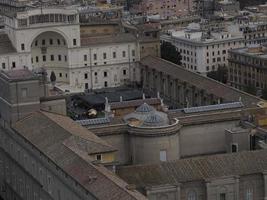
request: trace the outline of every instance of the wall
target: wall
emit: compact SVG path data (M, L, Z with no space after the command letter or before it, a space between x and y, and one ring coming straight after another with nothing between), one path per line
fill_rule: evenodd
M181 128L180 139L180 149L181 157L196 156L196 155L209 154L219 153L226 152L225 139L225 129L229 129L236 126L235 125L239 122L237 121L228 121L224 122L211 123L196 125L184 126Z

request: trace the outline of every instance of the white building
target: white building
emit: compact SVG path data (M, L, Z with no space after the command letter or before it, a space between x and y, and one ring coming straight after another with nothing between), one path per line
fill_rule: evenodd
M114 87L122 85L126 83L138 80L139 74L137 64L140 59L138 43L133 35L121 33L116 35L106 35L81 38L79 19L79 15L76 9L60 8L47 8L43 9L39 8L4 16L5 24L5 33L0 34L0 36L4 39L0 41L0 68L3 70L9 70L13 68L20 68L27 67L30 69L37 70L41 68L46 68L49 77L52 70L56 73L57 80L63 88L72 91L83 91L86 89L93 89L107 87Z
M182 64L186 69L200 73L205 75L207 72L217 70L218 66L227 66L228 62L228 50L230 49L242 47L244 46L243 35L239 32L234 30L222 32L205 32L201 31L198 24L190 24L188 28L184 30L171 33L171 36L164 36L160 39L170 42L176 46L182 57Z

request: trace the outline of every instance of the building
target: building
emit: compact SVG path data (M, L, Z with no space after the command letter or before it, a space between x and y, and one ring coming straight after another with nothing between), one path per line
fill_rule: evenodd
M161 37L161 40L169 42L176 46L182 57L182 66L187 69L205 75L209 72L217 70L219 66L228 66L228 50L235 48L244 47L244 41L243 37L241 33L237 31L204 31L200 30L200 25L194 23L189 25L187 29L180 31L172 32L170 36L166 35Z
M14 15L5 14L5 32L1 34L1 51L3 51L0 56L1 64L1 68L4 70L27 67L33 70L39 70L44 67L49 77L52 71L56 73L57 82L61 82L61 89L71 91L83 91L87 89L94 89L106 87L115 87L133 82L139 78L139 74L137 66L140 59L139 43L134 35L121 32L108 32L109 28L104 23L103 27L90 24L89 25L83 24L81 28L79 21L79 12L75 9L67 8L59 8L43 8L32 9L22 12L18 12ZM91 34L87 35L89 30ZM99 30L102 31L99 35Z
M68 117L61 114L52 113L53 109L48 109L51 105L52 98L47 106L48 112L44 111L40 111L40 95L41 87L37 77L28 70L12 70L14 71L1 72L0 81L1 87L5 88L0 94L0 158L0 197L7 199L43 199L47 200L58 199L123 199L136 200L147 199L136 191L110 171L105 166L112 168L114 165L116 149L109 144L75 122ZM43 98L42 106L45 106Z
M194 8L193 1L191 0L181 1L177 0L167 1L153 0L155 1L149 0L143 0L137 4L132 5L132 8L129 10L134 13L142 13L147 16L153 15L157 15L161 17L159 18L166 19L178 17L185 16L191 14L193 11L193 6Z
M239 199L264 199L267 197L266 178L266 150L260 150L258 151L244 152L200 157L184 159L173 161L147 165L126 166L118 169L118 175L129 183L134 185L138 190L143 192L150 200L161 200L165 199L176 200L189 200L204 199L208 200L217 199L221 200L226 199L230 200Z
M267 73L266 75L267 55L266 46L262 45L258 45L258 46L236 49L229 51L229 60L228 77L228 81L230 85L241 90L246 90L250 87L255 88L255 92L258 91L259 96L262 90L267 87L266 77Z

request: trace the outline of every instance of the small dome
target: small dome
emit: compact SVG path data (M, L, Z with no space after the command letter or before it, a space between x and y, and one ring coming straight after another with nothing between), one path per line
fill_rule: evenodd
M144 103L136 109L136 112L143 113L148 113L154 111L155 109L151 106L146 103Z
M160 126L165 125L165 120L161 117L163 116L161 116L156 113L153 113L149 115L148 116L144 121L143 125L146 126Z

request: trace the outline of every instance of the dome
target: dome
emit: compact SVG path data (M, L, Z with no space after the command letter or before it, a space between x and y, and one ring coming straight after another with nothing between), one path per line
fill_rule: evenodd
M144 103L136 109L136 112L143 113L148 113L154 111L155 109L151 106L146 103Z
M165 122L165 121L162 116L158 115L155 111L155 113L149 114L145 120L144 119L143 126L161 126L166 125Z

